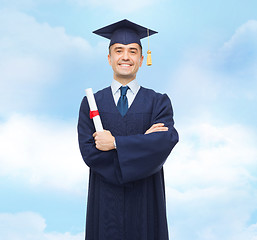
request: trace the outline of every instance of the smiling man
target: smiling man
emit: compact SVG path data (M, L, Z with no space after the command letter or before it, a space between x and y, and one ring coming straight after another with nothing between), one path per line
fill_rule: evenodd
M82 101L80 109L78 127L79 145L83 159L90 169L87 209L86 234L86 240L168 240L168 231L166 215L165 191L163 171L163 166L171 151L178 141L178 134L174 127L172 106L168 96L140 86L136 78L137 73L143 61L141 38L157 33L127 20L123 20L93 32L110 40L108 60L113 70L113 80L111 86L97 92L95 96L103 126L105 130L101 132L95 132L93 123L89 116L90 109L86 97Z

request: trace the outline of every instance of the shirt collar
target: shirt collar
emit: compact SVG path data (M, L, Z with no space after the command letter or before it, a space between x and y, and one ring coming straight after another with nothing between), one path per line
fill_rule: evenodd
M134 80L128 83L127 85L134 95L135 94L136 94L138 90L140 87L140 86L135 78ZM111 85L112 91L115 94L118 90L119 92L119 88L123 85L117 81L114 78Z
M111 86L113 94L116 94L121 86L123 85L114 79L113 80L111 84Z

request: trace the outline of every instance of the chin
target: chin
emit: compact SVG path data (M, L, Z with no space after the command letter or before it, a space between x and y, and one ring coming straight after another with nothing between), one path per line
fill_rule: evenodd
M136 77L132 74L127 74L121 73L117 75L118 77L126 80L127 79L131 79Z
M129 76L134 75L130 72L132 71L121 71L120 70L119 75L124 76Z

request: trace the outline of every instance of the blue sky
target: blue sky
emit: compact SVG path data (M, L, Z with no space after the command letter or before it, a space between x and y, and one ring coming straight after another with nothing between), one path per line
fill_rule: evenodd
M112 71L107 61L108 41L92 34L93 30L125 18L160 32L149 39L153 63L152 67L142 66L137 78L141 85L169 95L173 104L176 126L180 134L180 141L166 162L165 170L168 218L171 240L257 240L257 130L256 126L257 84L257 3L249 0L223 1L149 0L138 1L132 0L126 5L116 0L103 1L83 0L0 0L0 203L0 238L8 240L83 240L84 233L88 170L83 162L78 149L76 127L79 107L85 88L91 87L96 91L109 85L112 80ZM146 55L147 40L143 40L143 47Z

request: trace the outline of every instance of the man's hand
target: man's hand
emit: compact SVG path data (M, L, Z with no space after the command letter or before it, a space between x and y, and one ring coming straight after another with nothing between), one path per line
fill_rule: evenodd
M149 134L150 133L164 131L168 131L168 127L165 127L163 123L156 123L158 124L153 124L145 133L145 134Z
M110 131L106 130L105 130L101 132L95 132L93 135L95 141L96 147L99 150L104 151L108 151L114 149L115 149L114 142L115 138L113 136Z

